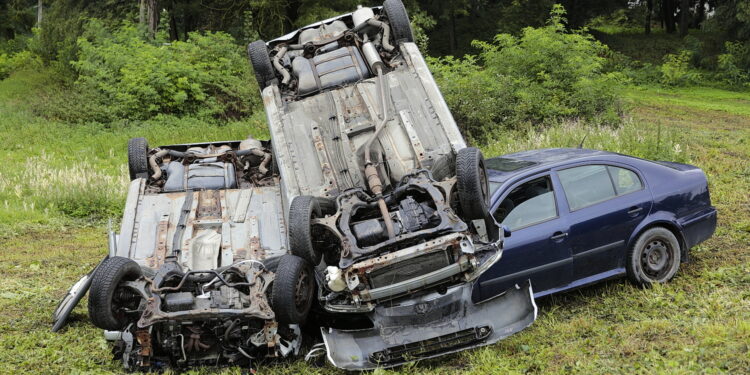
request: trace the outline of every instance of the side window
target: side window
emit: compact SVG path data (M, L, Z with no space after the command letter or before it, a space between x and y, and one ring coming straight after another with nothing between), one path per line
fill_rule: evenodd
M587 165L557 171L571 210L577 210L615 197L616 193L611 179L606 166L602 165Z
M635 191L641 190L643 187L641 180L636 173L630 170L623 168L608 166L608 169L615 187L617 195L623 195Z
M498 208L493 215L497 221L513 230L535 224L557 217L557 208L551 181L548 175L522 184L514 188L503 200Z

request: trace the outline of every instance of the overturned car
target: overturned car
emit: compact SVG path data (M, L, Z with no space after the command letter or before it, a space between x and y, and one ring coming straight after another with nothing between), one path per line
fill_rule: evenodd
M313 267L317 283L317 303L329 316L365 315L371 324L352 328L325 326L321 329L331 363L344 369L364 369L394 365L494 342L527 326L536 318L530 285L513 288L496 298L476 304L472 299L472 282L501 258L504 232L487 212L488 182L482 154L478 149L467 147L415 43L405 8L399 0L387 0L381 8L360 7L354 12L308 26L269 42L257 41L247 47L263 97L275 158L279 170L281 193L288 205L289 250ZM296 321L304 321L306 311L300 311Z
M74 306L89 288L89 316L93 324L105 330L105 337L115 343L114 352L128 370L214 365L250 366L252 361L298 354L301 342L300 327L289 318L298 310L296 303L304 302L314 289L313 277L301 259L287 254L284 216L278 174L275 170L270 144L250 138L240 141L175 145L149 148L144 138L135 138L128 143L128 155L131 181L119 235L110 230L109 254L96 268L73 287L56 311L53 331L60 329Z

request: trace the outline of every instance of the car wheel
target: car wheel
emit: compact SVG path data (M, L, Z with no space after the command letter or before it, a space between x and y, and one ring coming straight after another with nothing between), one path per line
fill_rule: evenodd
M148 144L145 138L133 138L128 141L128 161L129 173L131 181L137 178L148 178L149 174L148 155Z
M248 45L248 55L256 77L259 87L261 91L273 83L276 78L265 41L259 40L253 42Z
M119 284L124 281L134 281L141 277L143 273L139 265L131 259L117 256L106 259L94 273L89 293L89 302L88 307L90 319L95 326L107 330L121 330L126 326L127 321L124 309L129 303L132 308L133 295L122 288Z
M661 227L655 227L648 230L641 234L636 242L630 250L628 254L626 268L629 279L635 284L641 286L645 286L654 283L663 283L668 281L673 278L679 269L681 258L681 248L679 242L673 233L668 229Z
M299 196L294 198L291 204L289 214L289 244L292 254L304 259L312 265L320 264L322 253L315 248L313 241L313 237L311 219L321 217L323 213L319 199L311 196Z
M459 150L456 160L456 170L459 205L461 209L461 213L464 219L470 220L485 219L488 208L488 179L483 157L481 151L472 147L468 147L463 149Z
M309 263L303 259L294 255L287 254L282 256L277 267L272 287L271 304L276 316L276 320L280 323L285 324L300 324L304 323L310 310L313 300L315 289L313 270Z
M408 15L404 6L401 0L386 0L383 4L384 13L388 18L394 39L397 45L402 42L414 42L414 38Z

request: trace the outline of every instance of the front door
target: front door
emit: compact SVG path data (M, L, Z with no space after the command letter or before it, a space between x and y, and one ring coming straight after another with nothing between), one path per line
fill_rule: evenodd
M499 196L492 207L494 216L497 222L507 226L511 231L511 236L505 238L504 250L501 260L481 276L477 287L480 300L489 298L529 279L536 295L543 291L560 287L570 282L572 259L567 241L568 232L567 221L559 215L559 195L550 175L544 174L528 178L513 185Z

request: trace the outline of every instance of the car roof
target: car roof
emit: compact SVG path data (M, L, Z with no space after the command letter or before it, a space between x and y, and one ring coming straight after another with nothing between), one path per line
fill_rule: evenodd
M546 149L540 149L518 152L487 159L485 163L488 170L488 177L490 181L497 182L503 182L515 175L536 170L545 170L565 162L571 162L594 158L615 156L624 158L628 156L620 154L604 151L579 148L550 148Z

